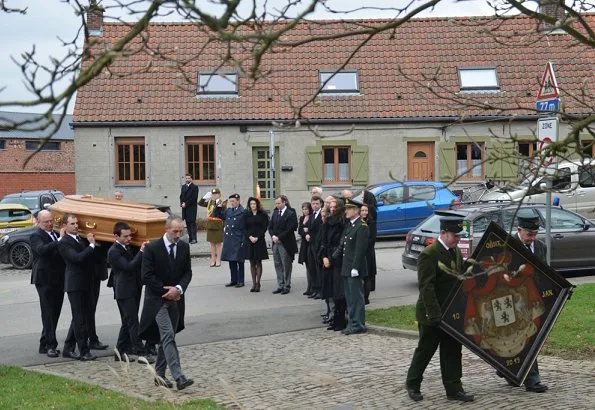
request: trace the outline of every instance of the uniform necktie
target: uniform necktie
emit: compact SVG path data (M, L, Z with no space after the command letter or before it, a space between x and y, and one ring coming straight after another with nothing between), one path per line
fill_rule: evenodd
M171 265L174 266L175 264L175 257L174 250L175 244L173 243L172 242L169 246L170 250L169 251L169 256Z
M454 248L450 248L448 251L452 259L456 261L456 250Z

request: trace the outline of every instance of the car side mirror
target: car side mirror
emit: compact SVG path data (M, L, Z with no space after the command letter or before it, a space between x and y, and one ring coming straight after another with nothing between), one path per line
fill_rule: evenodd
M49 208L51 204L49 203L44 203L43 206L44 210L45 209Z
M583 226L583 231L586 231L590 229L590 224L586 223Z

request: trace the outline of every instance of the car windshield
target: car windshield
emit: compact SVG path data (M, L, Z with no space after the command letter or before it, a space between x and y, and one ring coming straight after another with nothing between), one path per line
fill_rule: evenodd
M6 209L4 210L0 210L0 222L15 222L26 221L30 219L31 212L29 210L19 209Z
M4 197L0 202L1 203L10 203L21 204L29 208L30 209L37 209L38 207L38 197Z

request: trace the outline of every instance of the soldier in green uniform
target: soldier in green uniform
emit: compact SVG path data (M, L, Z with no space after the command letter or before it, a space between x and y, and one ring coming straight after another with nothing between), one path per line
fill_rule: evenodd
M440 221L440 234L438 240L423 250L418 259L418 271L419 297L416 308L416 317L418 322L419 336L419 342L414 354L406 379L406 389L410 398L415 401L423 400L420 388L424 372L437 349L440 345L440 366L442 378L448 400L454 400L469 402L474 400L474 396L464 391L461 383L462 371L461 353L462 345L439 328L441 320L441 305L448 296L451 290L458 282L457 277L447 274L437 264L441 262L448 267L461 271L463 262L460 250L457 247L463 227L463 217L452 213L436 211L442 217Z
M367 274L367 266L366 257L369 239L369 230L367 224L360 219L359 211L362 204L351 199L346 199L345 204L345 215L347 219L344 230L342 243L343 253L341 274L343 278L344 284L348 315L348 325L341 333L348 335L366 332L365 321L364 281Z

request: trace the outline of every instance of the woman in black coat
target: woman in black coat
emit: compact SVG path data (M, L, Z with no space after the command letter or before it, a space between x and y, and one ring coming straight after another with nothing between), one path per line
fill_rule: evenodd
M363 221L367 222L369 229L369 241L366 256L368 274L364 283L364 297L366 306L369 302L369 298L370 292L375 290L375 282L377 270L376 266L375 247L377 232L376 220L373 219L371 209L368 205L364 204L360 209L360 215Z
M246 243L247 243L246 255L250 262L250 268L253 285L249 292L260 292L261 285L260 282L262 274L262 260L268 259L268 252L265 237L267 231L269 220L267 213L262 209L260 201L257 198L251 197L248 200L244 218Z
M298 263L302 264L306 267L307 284L307 288L303 295L310 296L312 293L312 287L311 289L312 282L310 272L309 274L307 259L309 242L305 238L308 232L308 223L309 219L313 212L310 202L304 202L302 205L302 214L299 219L298 224L298 233L301 238L301 242L298 257Z
M344 202L340 199L336 199L331 201L329 209L331 215L327 215L326 220L322 227L320 235L321 244L320 249L320 254L323 264L323 298L332 298L334 302L334 308L331 320L327 329L338 331L342 330L347 326L346 315L346 308L347 308L343 283L343 279L341 275L341 264L342 260L341 245L343 230L345 224L344 211Z

